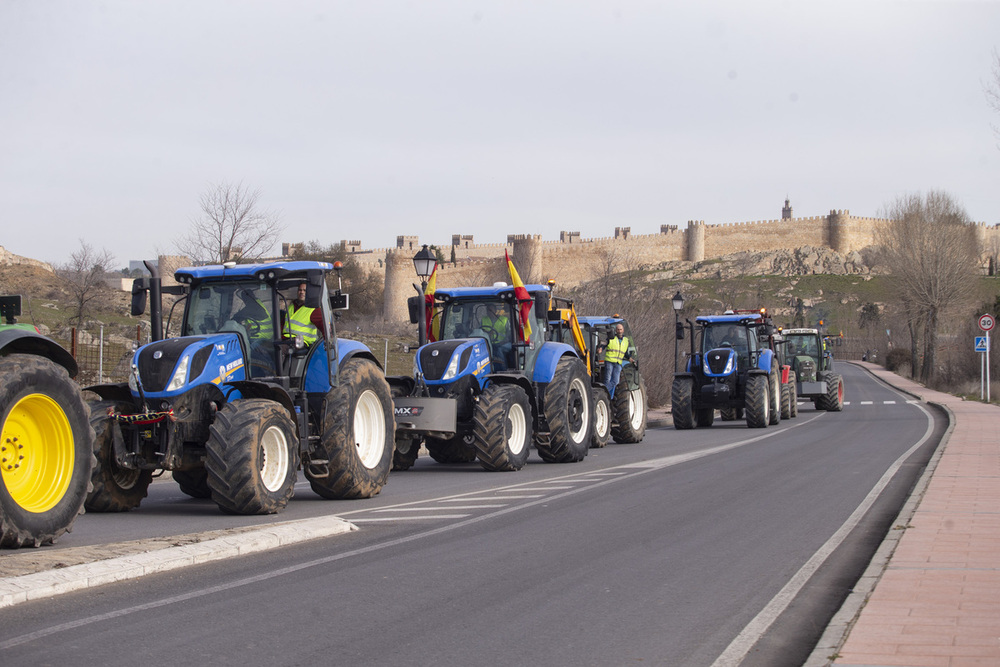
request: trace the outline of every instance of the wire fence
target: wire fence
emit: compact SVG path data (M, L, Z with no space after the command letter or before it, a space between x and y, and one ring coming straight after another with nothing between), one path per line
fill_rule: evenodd
M84 386L106 383L127 381L131 361L135 347L149 342L149 332L140 325L102 325L97 329L80 329L75 327L53 334L51 338L65 347L75 359L79 368L79 373L76 378L77 382Z

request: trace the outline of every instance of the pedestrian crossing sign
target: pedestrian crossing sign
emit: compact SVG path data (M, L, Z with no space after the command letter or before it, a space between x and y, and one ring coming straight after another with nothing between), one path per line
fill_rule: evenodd
M975 336L975 352L987 352L987 336Z

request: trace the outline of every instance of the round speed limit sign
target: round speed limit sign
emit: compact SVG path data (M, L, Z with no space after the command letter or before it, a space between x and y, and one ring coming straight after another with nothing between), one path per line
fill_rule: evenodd
M979 319L978 323L980 328L984 331L988 332L992 330L996 324L995 319L992 315L988 314L983 314Z

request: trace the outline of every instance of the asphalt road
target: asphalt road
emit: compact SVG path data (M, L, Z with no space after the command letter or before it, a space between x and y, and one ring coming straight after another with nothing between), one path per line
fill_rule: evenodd
M842 363L850 403L842 413L818 412L802 404L798 418L759 431L734 421L692 431L651 430L641 445L611 445L572 465L548 465L535 458L519 473L488 474L475 465L445 466L423 459L410 471L395 473L379 498L350 502L321 501L304 487L277 518L225 517L209 502L186 499L169 484L156 484L144 507L127 515L85 515L71 537L79 543L128 539L335 513L361 529L339 537L0 609L0 652L5 664L146 665L200 663L219 665L504 665L739 664L800 665L881 540L936 442L943 420L852 366Z

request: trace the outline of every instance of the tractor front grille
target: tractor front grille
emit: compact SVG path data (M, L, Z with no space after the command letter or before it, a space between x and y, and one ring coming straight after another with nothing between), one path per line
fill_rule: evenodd
M464 341L456 340L436 342L425 346L420 351L420 367L426 379L432 381L440 380L444 374L451 358L456 348Z
M722 374L725 370L730 354L730 350L712 350L706 354L707 363L710 369L713 374Z

